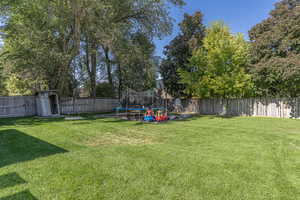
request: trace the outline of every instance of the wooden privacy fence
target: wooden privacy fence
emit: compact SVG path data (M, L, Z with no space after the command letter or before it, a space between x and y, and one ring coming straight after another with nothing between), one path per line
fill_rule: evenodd
M204 115L218 115L223 114L235 116L260 116L267 117L290 118L300 118L300 98L252 98L250 99L231 99L227 100L217 99L190 99L182 101L183 111L198 113ZM83 113L106 112L111 112L116 107L120 106L118 99L84 99L62 98L60 101L61 114L76 114ZM33 116L37 114L36 97L34 96L14 96L10 97L0 97L0 117L18 117ZM172 104L170 101L168 104Z
M61 113L64 114L73 114L84 113L103 112L109 112L113 111L113 109L120 106L119 104L119 100L117 99L104 99L100 98L92 99L78 99L68 98L64 98L60 100Z
M11 97L0 97L0 117L19 117L32 116L36 115L36 104L35 97L33 96L13 96Z
M105 112L111 112L114 108L119 106L119 99L80 99L66 98L62 98L60 101L61 114L77 114L82 113ZM7 97L0 97L0 118L11 117L20 117L33 116L37 115L36 96L11 96Z
M200 109L200 114L207 115L218 115L223 114L235 116L261 116L265 117L288 118L300 118L300 98L253 98L251 99L231 99L227 100L217 99L205 99L199 100Z

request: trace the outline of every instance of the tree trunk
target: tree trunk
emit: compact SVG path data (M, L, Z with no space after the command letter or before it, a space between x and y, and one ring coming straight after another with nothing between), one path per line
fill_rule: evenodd
M111 67L112 69L111 65L111 61L109 57L109 48L107 47L104 48L105 57L105 61L107 69L107 72L109 84L112 86L113 89L113 83L112 76Z
M96 76L97 58L96 60L97 52L97 46L93 40L92 43L86 35L86 49L85 47L86 55L86 63L87 71L89 76L90 84L90 97L96 98ZM90 46L91 43L91 48ZM90 51L91 49L91 53Z
M117 68L118 72L118 78L119 82L118 89L118 98L121 99L122 95L123 86L123 82L122 77L123 79L122 74L122 70L120 64L118 64L117 66L118 70Z
M81 28L80 11L79 4L78 0L71 0L71 6L73 11L74 17L74 37L75 47L74 45L75 50L75 54L79 53L80 47L80 40Z
M91 60L91 73L90 77L91 83L91 96L94 98L96 98L96 73L97 61L96 57L97 59L97 48L95 43L93 41L92 45Z

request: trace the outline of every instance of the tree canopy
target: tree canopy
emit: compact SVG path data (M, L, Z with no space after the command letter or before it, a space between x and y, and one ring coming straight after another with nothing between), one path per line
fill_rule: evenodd
M181 69L180 74L182 79L181 81L186 87L185 92L193 96L204 98L214 98L212 97L229 98L244 97L249 95L253 86L251 82L251 76L246 73L245 70L248 62L249 48L248 43L244 40L243 35L239 34L235 35L231 34L229 28L221 22L215 22L207 29L205 37L203 41L203 46L194 51L193 55L190 60L190 64L188 65L186 70Z
M195 96L203 98L214 97L230 98L235 97L260 96L281 97L296 97L300 95L300 0L282 0L277 3L267 19L256 25L249 32L249 42L240 34L232 34L229 28L219 21L207 28L203 23L203 15L200 11L190 15L185 13L183 21L179 24L180 30L178 34L164 49L164 57L161 62L155 55L155 49L154 38L162 38L172 32L172 19L169 14L170 5L180 6L184 5L184 0L39 0L0 0L0 35L3 40L3 45L0 51L0 95L13 95L32 94L40 90L58 90L61 95L67 96L78 95L78 91L88 91L91 98L99 95L120 96L125 87L141 91L155 87L157 67L163 80L165 88L173 97L188 97ZM100 92L101 89L112 92Z
M191 56L194 49L200 47L205 34L205 27L203 24L203 15L201 12L197 12L193 15L185 14L183 21L179 24L180 28L180 34L174 38L165 48L164 52L165 58L162 62L160 68L160 72L163 78L164 84L168 92L172 95L176 97L184 95L184 91L185 87L180 81L180 77L178 71L180 69L185 69L189 62Z
M91 88L91 96L96 95L96 85L101 73L105 73L107 81L114 87L118 82L118 76L114 76L117 66L123 69L133 66L137 68L145 68L146 64L134 61L130 63L120 62L119 57L131 56L130 53L137 53L144 56L145 63L149 63L153 54L144 51L146 42L134 42L137 33L151 44L154 37L162 37L171 33L172 27L171 19L168 12L168 2L177 6L183 5L183 0L130 0L126 1L120 0L86 0L82 1L76 0L19 0L15 1L3 0L0 4L0 15L5 25L1 29L4 40L4 50L1 55L2 60L9 69L5 70L16 78L10 84L15 84L13 88L19 85L26 86L32 92L43 89L58 89L61 94L70 96L79 85L86 84ZM136 46L135 51L126 51L121 48L125 46ZM28 84L18 83L25 80L19 77L25 77ZM148 79L140 73L141 81ZM78 77L85 79L82 83ZM104 70L101 66L105 66Z
M250 70L252 74L256 85L257 95L262 96L272 96L295 97L300 95L300 14L300 0L282 0L276 4L275 9L270 12L270 17L253 27L249 32L251 43L251 60L252 66Z

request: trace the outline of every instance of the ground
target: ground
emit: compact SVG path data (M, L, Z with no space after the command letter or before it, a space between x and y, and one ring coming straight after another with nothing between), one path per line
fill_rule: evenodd
M0 200L57 200L98 200L102 199L113 200L160 199L173 200L195 200L201 199L205 200L250 199L256 200L265 199L291 200L300 199L300 121L288 119L254 118L222 118L212 116L196 117L189 120L158 124L145 124L137 122L121 121L117 119L94 119L90 117L77 121L65 121L61 119L51 120L30 118L16 119L0 119Z

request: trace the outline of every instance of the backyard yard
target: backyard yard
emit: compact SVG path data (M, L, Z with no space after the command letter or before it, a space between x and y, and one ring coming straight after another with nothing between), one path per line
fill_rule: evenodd
M121 121L117 119L94 119L88 116L84 120L72 121L66 121L62 119L42 119L32 118L4 119L0 120L0 200L56 200L80 199L84 200L117 199L123 200L150 199L184 199L188 200L199 199L217 199L221 200L232 199L300 199L300 127L299 120L262 118L225 118L209 116L197 117L183 121L177 121L159 124L146 124L138 122Z

